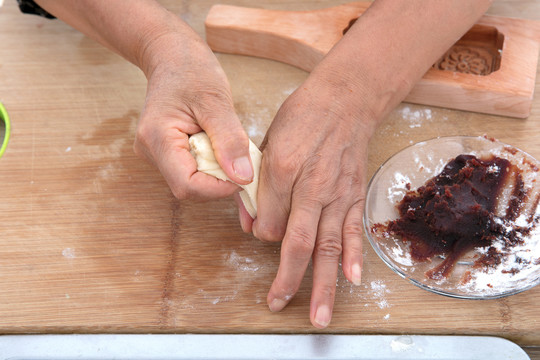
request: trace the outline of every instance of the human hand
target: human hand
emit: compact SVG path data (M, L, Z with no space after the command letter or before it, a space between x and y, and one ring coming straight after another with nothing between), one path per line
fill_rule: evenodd
M283 105L267 134L260 180L258 218L253 222L241 205L240 214L243 229L264 240L283 241L280 267L268 296L271 311L281 310L296 292L311 257L313 261L314 280L310 316L315 326L325 327L331 318L339 258L342 252L344 275L354 283L360 282L362 210L364 200L367 145L377 123L406 96L414 84L450 46L466 32L488 8L492 0L438 2L377 0L354 24L314 70L306 82ZM131 2L128 16L123 1L91 0L68 1L36 0L48 11L124 57L144 71L148 79L148 91L134 146L136 153L147 158L160 169L177 198L195 197L211 198L229 195L237 190L237 186L196 171L196 163L189 152L188 135L204 130L210 137L217 160L229 178L239 184L249 184L253 175L248 153L248 139L234 112L229 87L219 64L203 41L180 19L154 1Z
M146 102L138 126L134 149L137 154L149 160L160 170L175 196L180 199L189 198L214 198L228 196L239 189L236 185L197 171L197 164L189 151L188 136L204 130L210 138L217 161L228 177L237 184L246 185L252 181L253 171L249 154L248 139L234 111L230 88L225 75L213 53L195 31L178 17L155 1L138 1L130 3L128 13L123 1L96 0L62 1L38 0L40 5L56 16L122 56L142 70L148 79Z
M258 199L259 204L257 219L252 223L243 224L244 229L252 228L255 236L266 241L282 241L280 266L267 298L271 311L278 311L285 307L297 291L310 261L313 265L313 284L310 311L310 319L314 326L324 329L331 320L339 263L341 254L343 272L348 280L358 285L361 278L362 256L362 218L366 180L366 169L368 141L373 131L366 115L334 95L332 85L310 79L288 98L280 109L269 130L263 146L263 160L260 177ZM249 219L240 216L244 223Z
M239 190L238 186L230 182L219 180L214 177L197 171L197 163L191 154L188 141L189 136L204 130L210 138L217 161L230 179L240 185L249 184L254 176L248 149L248 139L234 110L230 88L225 75L213 53L195 34L168 34L157 39L147 48L153 57L147 70L148 85L145 105L138 126L134 148L136 153L152 162L161 172L177 199L193 198L206 199L225 197Z

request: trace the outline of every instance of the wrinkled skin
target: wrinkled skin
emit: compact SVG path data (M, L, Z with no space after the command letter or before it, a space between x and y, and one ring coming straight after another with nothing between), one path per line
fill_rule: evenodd
M362 264L362 214L366 184L366 167L368 139L371 132L361 118L363 114L350 115L346 107L330 95L326 84L309 80L286 100L273 121L263 144L263 161L259 186L259 209L257 218L253 224L245 224L245 218L241 216L245 230L251 227L256 237L266 241L282 241L281 260L279 270L268 295L268 303L272 311L279 311L287 304L297 291L310 261L313 260L313 285L310 317L314 325L323 328L330 322L340 258L343 252L343 269L347 278L355 284L360 284L360 271Z
M413 86L440 56L471 27L490 5L491 0L409 1L376 0L314 69L304 84L287 99L276 116L265 138L258 198L258 217L253 221L240 204L240 221L243 229L266 241L282 241L280 266L268 295L268 303L271 311L279 311L289 302L298 289L310 260L313 266L313 286L309 318L315 327L325 328L331 320L340 255L344 274L353 284L359 284L361 275L361 228L366 177L367 145L376 127L396 105L404 99ZM127 10L122 0L79 0L75 1L35 0L46 10L121 55L141 69L148 78L147 97L138 127L134 149L159 169L177 198L210 199L227 196L236 192L237 186L197 172L195 161L189 152L188 136L202 130L208 133L218 162L228 176L238 184L248 184L253 177L247 137L234 111L230 88L225 75L214 55L198 35L178 17L153 0L131 1Z
M166 54L172 52L169 56L172 61L160 63L148 76L148 86L145 106L138 126L134 149L137 154L146 158L159 168L175 196L179 199L210 199L228 196L239 190L237 186L197 171L197 165L189 150L188 136L204 130L209 136L214 147L216 156L223 169L227 169L229 177L240 184L248 184L253 176L248 153L248 139L234 110L231 92L227 79L216 58L207 46L199 40L195 40L188 44L182 44L180 52L169 45L175 40L164 37L157 46L165 47L159 52ZM235 158L246 159L248 168L235 166Z

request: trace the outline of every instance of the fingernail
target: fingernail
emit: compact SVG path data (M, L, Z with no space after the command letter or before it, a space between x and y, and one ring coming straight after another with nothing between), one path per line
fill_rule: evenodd
M247 181L251 181L253 178L253 171L250 160L248 157L241 157L234 160L233 165L233 169L236 176L241 179Z
M284 300L276 298L277 299L272 300L272 301L269 305L270 311L275 312L281 311L287 304L288 303Z
M330 322L331 318L330 311L329 307L325 305L322 305L318 307L318 308L315 315L315 322L322 328L324 328L328 326Z
M243 216L240 215L239 217L239 221L241 226L242 231L245 233L249 232L247 230L247 225L246 227L245 221L243 217Z
M353 264L351 268L351 275L353 284L357 286L361 285L361 269L360 265L356 263L357 264Z

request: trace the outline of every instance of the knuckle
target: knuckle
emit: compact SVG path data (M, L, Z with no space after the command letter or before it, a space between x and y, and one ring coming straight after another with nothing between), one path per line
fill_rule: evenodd
M265 144L263 152L263 161L267 167L270 167L276 175L285 175L290 176L290 174L296 174L301 166L302 157L299 152L293 149L294 146L283 146L283 143L276 142L276 139L266 136L265 139Z
M361 222L358 222L354 221L356 222L351 222L344 224L343 229L343 236L349 238L360 237L363 232L363 226Z
M307 253L311 254L313 251L315 236L310 230L303 226L296 225L295 227L291 229L290 239L290 243L288 247L291 254L305 254Z
M161 134L159 130L149 121L141 121L137 127L133 147L136 154L140 156L146 157L151 160L157 160L159 158L159 154L162 153L168 140L167 137L167 133Z
M205 200L200 195L186 183L178 182L174 179L170 181L166 179L168 183L172 193L175 198L179 200L188 200L192 199L197 200Z
M298 178L295 184L295 189L298 196L301 196L303 201L307 202L311 201L314 205L325 206L342 193L340 185L332 172L323 167L308 167L304 166L301 171L301 174Z
M189 192L184 189L177 187L172 188L171 186L171 190L172 192L174 197L179 200L185 200L190 198L190 196Z
M134 145L136 149L139 148L139 149L144 148L149 148L149 141L152 137L151 132L152 134L152 130L151 127L140 123L137 128Z
M263 223L258 225L257 230L257 236L261 241L272 242L278 242L282 240L286 231L279 226L275 226L267 223Z
M319 289L318 290L318 294L321 298L326 299L334 299L335 293L336 292L335 283L331 283L333 284L321 284Z
M132 148L134 153L140 158L147 158L146 152L145 150L139 142L138 142L136 138L134 142Z
M342 239L341 234L337 231L327 231L319 237L316 246L316 250L317 256L320 256L328 258L336 258L340 256L342 252Z
M365 199L363 195L360 195L355 201L349 210L349 212L343 227L343 236L346 238L359 238L362 236L364 229L363 216L363 208L365 203Z
M239 122L236 131L230 131L232 126L227 126L228 131L219 131L220 136L215 139L211 139L213 144L217 147L229 152L233 150L242 149L247 155L249 152L249 143L247 135L243 131Z
M234 107L231 95L225 91L216 87L211 87L206 89L194 92L191 98L186 101L190 106L195 114L198 114L202 122L210 122L216 125L220 124L222 119L221 114L233 112ZM206 116L208 114L215 114L215 116L210 117Z
M279 297L286 301L290 300L297 292L299 288L299 285L288 284L284 285L276 286L274 293Z
M265 158L266 154L263 155L263 159L265 167L270 167L272 170L272 175L279 184L280 179L281 180L289 179L292 174L296 173L297 169L297 162L294 158L282 155L270 153L266 159Z

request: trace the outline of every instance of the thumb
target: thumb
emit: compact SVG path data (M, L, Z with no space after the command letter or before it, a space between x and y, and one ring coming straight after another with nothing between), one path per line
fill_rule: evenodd
M242 126L240 121L237 116L232 105L218 107L211 104L206 104L205 109L212 109L212 114L202 115L198 122L201 127L207 134L210 139L216 159L227 176L234 182L241 185L245 185L252 182L254 175L253 165L249 153L249 139Z

